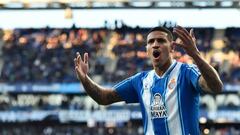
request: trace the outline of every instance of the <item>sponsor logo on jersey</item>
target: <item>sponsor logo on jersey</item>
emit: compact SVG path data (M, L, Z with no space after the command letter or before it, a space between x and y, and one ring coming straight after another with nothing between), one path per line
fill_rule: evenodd
M151 117L152 119L161 118L166 118L167 116L167 114L166 109L162 100L162 98L160 94L161 93L156 93L153 98L153 100L151 104Z

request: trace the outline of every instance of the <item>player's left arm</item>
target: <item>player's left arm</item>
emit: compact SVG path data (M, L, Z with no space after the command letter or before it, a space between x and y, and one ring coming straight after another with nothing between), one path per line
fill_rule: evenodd
M222 81L221 81L219 76L215 69L202 58L199 51L196 46L196 39L193 32L193 29L190 30L190 33L184 28L180 26L178 26L172 31L181 39L179 42L175 41L172 43L175 45L177 45L183 48L189 56L191 56L195 62L201 73L201 76L200 76L198 81L200 86L204 91L212 93L218 93L222 91L223 85Z

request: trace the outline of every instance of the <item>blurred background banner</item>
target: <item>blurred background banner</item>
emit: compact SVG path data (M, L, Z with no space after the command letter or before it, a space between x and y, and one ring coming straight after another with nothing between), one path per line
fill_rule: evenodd
M236 0L148 0L33 0L0 0L0 135L102 135L143 135L141 110L138 104L131 104L127 105L123 102L117 103L107 106L100 106L86 94L81 83L76 79L73 60L77 52L83 53L88 51L90 59L90 67L89 76L98 83L107 87L112 87L118 82L138 72L152 68L151 62L147 57L145 45L146 34L151 27L158 26L165 26L171 30L177 25L185 26L188 30L193 27L197 42L197 46L202 55L218 72L224 84L224 91L220 94L201 94L199 114L199 122L202 135L240 135L240 61L240 2ZM180 48L176 48L173 57L180 62L193 63L192 59Z
M123 21L127 25L133 27L139 26L142 27L150 27L158 25L167 21L173 22L185 27L212 27L216 28L221 29L229 27L240 27L240 11L235 8L223 9L225 10L213 8L207 9L175 9L144 9L146 8L138 9L106 9L102 8L100 9L30 9L23 10L18 9L12 10L7 9L0 12L0 17L5 19L1 22L0 27L5 28L41 28L49 26L55 28L71 28L73 24L78 27L82 27L93 28L103 27L106 25L111 28L115 28L114 27L115 20Z
M36 92L36 93L40 92L44 92L61 93L85 93L83 88L81 84L77 83L68 83L64 84L62 83L44 84L34 84L30 83L26 84L7 84L3 83L1 84L0 85L0 91L3 92L31 92L29 93L34 92L32 93Z

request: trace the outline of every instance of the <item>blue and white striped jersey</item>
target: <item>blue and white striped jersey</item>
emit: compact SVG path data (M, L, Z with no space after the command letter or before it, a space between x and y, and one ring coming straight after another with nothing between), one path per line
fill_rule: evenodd
M198 69L195 65L191 65L178 62L174 60L173 62L166 72L161 77L156 74L154 70L139 73L121 82L114 86L118 94L128 103L140 103L142 114L144 126L144 131L145 135L200 135L199 128L198 116L199 110L199 97L201 89L198 83L198 80L200 76L200 73Z

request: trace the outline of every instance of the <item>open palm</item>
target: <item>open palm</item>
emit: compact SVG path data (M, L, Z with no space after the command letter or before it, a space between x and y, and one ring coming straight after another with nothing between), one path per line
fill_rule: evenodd
M76 57L74 60L75 65L75 69L78 79L82 80L85 79L86 76L89 70L88 57L88 53L84 53L84 59L83 61L79 53L80 52L77 52Z
M199 51L196 45L196 39L194 35L193 29L189 30L191 31L189 32L184 28L180 26L176 26L178 27L174 28L173 32L179 37L180 41L178 42L175 41L173 42L174 44L179 46L183 48L190 57L194 56L194 55L199 53Z

